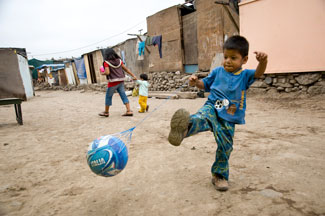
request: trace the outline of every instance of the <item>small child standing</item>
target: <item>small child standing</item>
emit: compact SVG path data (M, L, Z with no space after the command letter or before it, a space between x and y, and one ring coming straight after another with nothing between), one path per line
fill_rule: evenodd
M149 105L147 105L148 91L149 84L147 80L148 80L148 76L145 74L141 74L140 76L140 80L136 80L136 81L139 85L139 102L140 108L139 113L143 113L149 109Z
M171 120L171 128L168 139L172 145L179 146L184 138L191 136L204 131L212 131L214 135L217 146L215 160L211 168L212 178L212 183L216 190L223 191L228 190L229 167L229 160L233 147L233 140L235 128L235 124L245 124L246 96L246 91L256 79L264 74L267 64L267 54L260 52L254 52L258 63L256 70L242 69L242 65L246 63L248 59L249 42L244 37L238 35L228 38L223 47L224 59L223 66L217 67L204 79L199 80L197 76L193 75L189 78L189 85L197 87L211 93L203 106L197 113L192 115L185 109L180 109L175 112Z

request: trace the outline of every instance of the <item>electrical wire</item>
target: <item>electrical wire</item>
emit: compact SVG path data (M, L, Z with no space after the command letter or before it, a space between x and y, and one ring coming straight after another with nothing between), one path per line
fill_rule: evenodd
M38 56L51 55L65 53L79 50L89 47L93 46L102 42L110 39L125 33L128 31L129 31L137 26L141 24L146 21L142 21L133 26L127 29L122 32L109 37L97 42L81 47L69 50L57 52L49 53L39 54L31 55L34 56Z
M90 44L89 45L78 48L65 51L60 52L48 53L44 54L40 54L32 55L33 56L40 56L49 55L65 53L75 51L89 47L97 44L110 39L117 36L121 35L139 25L146 21L142 21L137 24L131 27L120 33L109 37L100 41ZM176 24L175 27L176 28L167 32L163 32L164 35L166 35L176 31L182 31L184 28L182 24L180 27L177 25ZM200 12L196 11L196 16L198 16L200 14L204 14L206 15L205 11L207 10L202 10L202 12ZM174 26L169 26L169 28L170 28L174 27ZM221 15L224 16L224 14Z

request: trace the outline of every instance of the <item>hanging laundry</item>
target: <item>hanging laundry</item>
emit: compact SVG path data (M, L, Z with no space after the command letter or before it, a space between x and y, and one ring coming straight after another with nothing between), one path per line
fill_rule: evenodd
M139 49L138 47L139 51L139 56L144 55L145 43L144 41L140 42L139 43Z
M147 36L146 40L145 41L145 45L147 46L151 46L152 44L152 37L151 36Z
M160 58L162 58L162 35L158 35L160 36L153 36L152 39L152 45L158 45L158 47Z
M138 39L136 44L136 48L137 60L144 60L144 55L141 55L140 57L139 52L139 43L142 42Z

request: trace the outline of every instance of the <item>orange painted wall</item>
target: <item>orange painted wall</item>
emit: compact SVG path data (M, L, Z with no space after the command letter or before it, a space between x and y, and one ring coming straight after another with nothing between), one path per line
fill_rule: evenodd
M253 53L254 50L264 51L270 56L266 73L310 72L311 71L325 71L325 0L242 0L240 4L240 34L246 37L250 44L249 59L244 68L256 68L257 62Z

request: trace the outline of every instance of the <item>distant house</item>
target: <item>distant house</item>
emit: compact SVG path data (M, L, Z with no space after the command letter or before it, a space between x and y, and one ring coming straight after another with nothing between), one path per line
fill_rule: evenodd
M216 59L220 59L219 57L223 52L222 47L224 42L228 37L239 33L239 19L238 14L227 5L216 4L214 0L196 0L194 5L189 4L177 5L158 12L151 16L147 17L147 27L149 36L153 36L162 35L162 58L160 58L157 47L149 46L150 54L145 55L149 57L149 72L160 71L179 71L191 73L197 70L204 71L209 71L212 63ZM216 65L222 63L217 61Z
M89 52L82 55L86 72L86 77L89 85L90 84L105 82L103 81L107 79L104 76L100 75L100 71L99 70L102 65L103 61L103 58L101 50L94 50L96 51Z
M0 48L0 99L11 98L17 98L22 100L26 100L34 96L34 91L32 81L32 77L29 68L26 51L24 48Z
M36 68L38 72L38 77L39 82L45 82L50 84L51 85L59 85L64 86L69 85L67 84L73 84L72 80L71 83L69 81L68 75L66 72L65 68L65 64L61 63L59 64L44 64Z
M44 61L33 58L33 59L28 60L28 64L32 66L33 66L32 72L32 76L33 80L37 80L38 78L38 72L36 68L42 65L47 64L52 64L55 62L52 60L48 60Z

